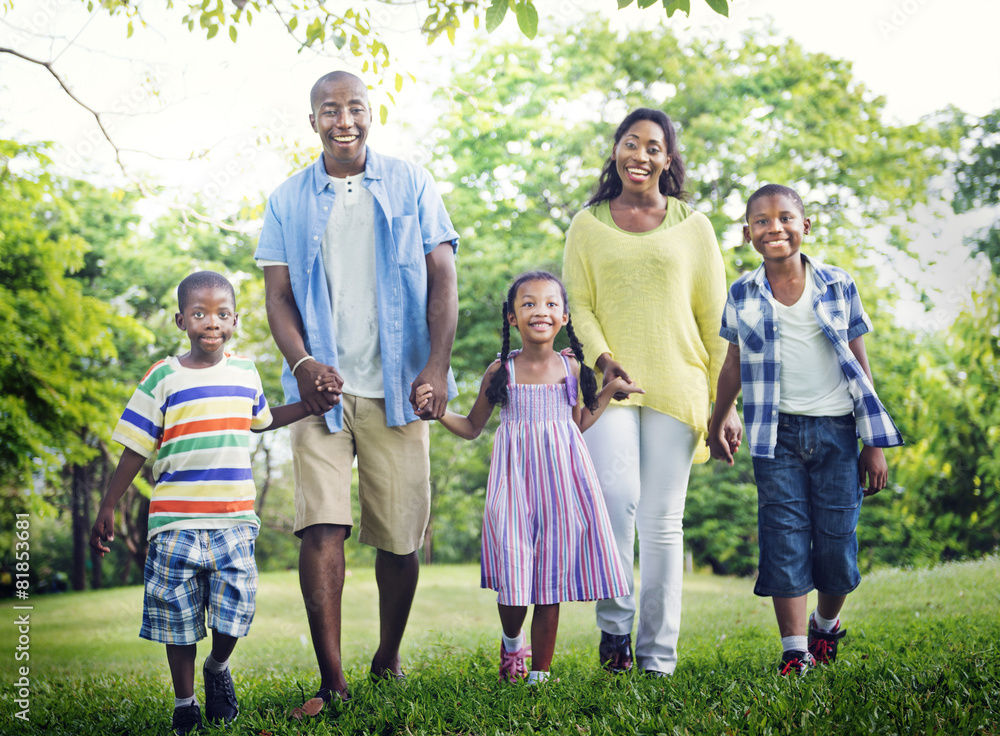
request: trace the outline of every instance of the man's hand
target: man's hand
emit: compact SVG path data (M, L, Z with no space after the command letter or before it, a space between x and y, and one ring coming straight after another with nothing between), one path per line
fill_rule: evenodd
M343 384L343 380L337 370L331 366L323 364L315 360L307 360L299 365L296 371L295 376L298 386L300 398L312 415L319 415L324 414L340 402Z
M859 470L859 482L864 489L864 496L874 495L886 487L888 475L888 470L882 449L877 447L870 447L866 445L860 452L858 464Z
M445 414L448 398L447 369L434 369L428 364L412 382L409 399L415 414L423 420L438 420ZM418 387L421 387L421 398L417 396ZM426 396L429 390L429 398L425 401ZM429 389L424 386L429 385Z

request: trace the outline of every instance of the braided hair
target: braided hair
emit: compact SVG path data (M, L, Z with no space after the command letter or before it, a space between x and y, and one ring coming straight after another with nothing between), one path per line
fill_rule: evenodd
M502 333L503 337L499 368L494 374L486 392L487 399L494 405L506 406L508 402L508 388L509 374L507 363L510 351L510 326L508 317L515 312L513 304L519 289L523 284L532 281L549 281L558 285L563 299L564 313L568 313L568 301L565 287L557 277L546 271L532 271L521 274L512 282L502 306ZM567 331L574 356L580 364L580 385L583 393L584 405L589 409L594 410L598 407L596 377L593 370L585 364L582 345L576 336L570 318L567 322Z

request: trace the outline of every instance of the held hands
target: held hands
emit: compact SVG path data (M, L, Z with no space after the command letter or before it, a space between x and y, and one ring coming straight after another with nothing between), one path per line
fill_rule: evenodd
M596 367L603 372L603 380L602 389L607 386L616 379L623 379L626 385L630 385L634 386L629 376L622 365L608 356L609 354L605 353L596 361ZM620 401L626 399L629 393L634 393L637 391L619 391L613 394L613 398Z
M415 414L423 420L437 420L444 416L447 406L447 367L443 370L432 369L428 364L411 384L411 390L409 399ZM422 392L418 399L418 390Z
M877 447L870 447L866 445L860 452L858 464L859 470L859 482L864 489L864 497L874 495L886 487L888 475L888 470L882 449Z
M415 392L414 413L419 415L433 397L433 390L430 384L425 383L416 387Z
M602 389L602 393L606 390L610 391L616 400L621 400L634 393L645 394L644 390L626 376L618 376L609 380L605 380ZM608 374L605 374L606 379Z
M743 428L734 404L730 409L725 420L720 424L714 416L706 438L706 444L709 448L713 459L725 460L729 466L734 464L734 456L741 445Z
M300 365L296 371L295 376L297 381L301 400L311 415L323 415L340 402L343 383L343 379L335 368L321 363L315 360L308 360Z

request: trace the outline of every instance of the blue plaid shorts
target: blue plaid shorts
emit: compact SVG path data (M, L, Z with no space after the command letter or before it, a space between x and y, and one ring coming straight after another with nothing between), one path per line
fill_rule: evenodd
M258 528L254 525L244 524L223 529L171 530L159 533L151 540L144 570L145 589L141 638L172 645L192 645L206 636L206 612L210 629L234 637L246 636L254 615L258 576L254 553Z

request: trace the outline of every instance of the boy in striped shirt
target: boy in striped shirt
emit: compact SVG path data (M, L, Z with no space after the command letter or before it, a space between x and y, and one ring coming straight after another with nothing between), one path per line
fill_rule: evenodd
M188 276L179 284L176 325L190 337L190 351L178 357L169 357L154 364L139 383L112 435L125 448L105 494L92 530L90 544L102 556L111 550L102 543L114 539L114 508L151 455L157 454L153 469L154 486L149 509L142 638L164 643L175 692L174 732L184 734L201 727L201 711L194 693L196 642L206 636L205 612L212 632L212 651L204 666L206 718L229 723L238 715L238 705L227 661L239 637L246 636L254 614L257 583L254 546L260 523L254 511L255 492L249 448L249 433L277 429L311 414L303 402L269 408L253 361L224 352L237 324L234 287L222 276L205 270Z

